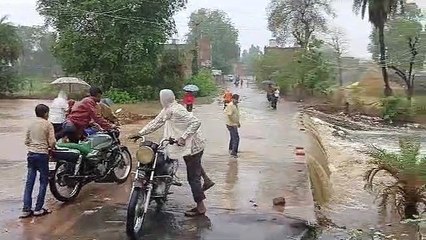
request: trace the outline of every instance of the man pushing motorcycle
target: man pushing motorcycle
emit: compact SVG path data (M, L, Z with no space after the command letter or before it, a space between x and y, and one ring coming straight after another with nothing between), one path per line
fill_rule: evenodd
M202 156L204 151L205 142L201 135L200 128L201 124L200 120L186 110L183 106L176 102L174 92L168 89L164 89L160 91L160 101L163 108L157 117L146 125L138 134L128 137L131 139L137 139L141 136L147 135L155 131L164 126L164 138L170 138L177 139L178 145L169 145L166 149L166 153L170 159L178 159L183 157L187 168L187 177L190 185L194 200L196 203L196 207L185 212L185 216L192 217L206 214L206 209L204 202L205 198L204 191L213 186L215 184L206 176L204 176L204 187L201 183L201 178L204 172L201 163Z

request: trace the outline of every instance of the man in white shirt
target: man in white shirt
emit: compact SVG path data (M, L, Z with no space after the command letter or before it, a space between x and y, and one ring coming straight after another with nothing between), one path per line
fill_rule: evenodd
M66 114L68 110L68 105L67 96L65 92L61 90L58 95L53 101L50 107L49 119L47 120L52 123L54 127L56 141L57 140L61 137L57 134L62 130L62 126L65 121L66 117Z
M192 217L206 214L206 208L203 201L206 198L204 194L205 186L203 190L201 183L201 179L203 172L201 161L205 146L205 142L201 135L200 127L201 123L199 119L189 112L183 106L176 102L174 92L168 89L164 89L160 91L160 101L163 107L163 109L155 119L150 122L140 131L138 135L147 135L155 131L164 126L164 138L170 138L178 139L178 145L169 145L166 149L166 154L172 159L178 159L183 157L187 167L187 176L192 192L195 203L198 205L194 208L185 212L185 216ZM209 180L212 184L210 187L215 184ZM134 136L130 136L132 139Z

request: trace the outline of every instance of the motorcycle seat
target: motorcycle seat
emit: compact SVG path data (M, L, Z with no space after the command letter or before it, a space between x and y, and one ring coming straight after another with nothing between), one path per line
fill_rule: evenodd
M80 157L81 154L79 150L75 149L63 148L59 147L58 149L52 150L51 155L54 159L59 160L61 160L69 162L76 163Z
M58 143L56 144L57 148L62 149L72 149L77 150L82 154L80 155L86 156L91 150L91 143L89 142L81 142L77 144L75 143Z

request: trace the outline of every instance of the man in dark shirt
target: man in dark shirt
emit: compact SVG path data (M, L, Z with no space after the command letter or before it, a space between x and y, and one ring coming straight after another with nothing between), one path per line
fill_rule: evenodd
M96 87L90 87L90 96L85 98L79 102L75 103L64 125L64 135L67 136L70 142L78 143L82 136L85 129L89 127L89 126L92 121L96 123L103 129L107 130L117 127L113 124L110 124L107 120L103 118L97 110L97 105L100 101L102 96L102 92L100 88Z

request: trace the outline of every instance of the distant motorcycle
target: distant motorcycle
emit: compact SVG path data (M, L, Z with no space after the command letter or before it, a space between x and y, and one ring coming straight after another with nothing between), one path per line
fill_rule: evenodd
M152 200L155 200L159 209L167 200L167 196L171 194L170 189L171 185L181 186L181 184L175 181L175 177L178 167L178 161L168 158L164 151L165 147L169 144L178 144L174 139L164 139L158 144L150 141L146 141L144 137L140 137L139 148L136 153L138 164L130 198L128 203L126 227L127 235L132 239L137 239L141 233L143 224L150 204ZM139 139L133 139L136 141Z
M275 110L277 109L277 107L278 97L277 97L273 95L271 97L270 105L271 103L271 108Z
M77 144L73 143L58 143L56 149L51 152L51 158L49 164L49 184L51 192L56 199L63 202L68 202L74 200L78 195L83 186L93 181L99 183L111 183L115 182L120 184L125 182L130 174L132 166L132 161L130 153L126 146L121 145L119 138L119 130L113 130L109 131L96 133L90 136L84 141Z

